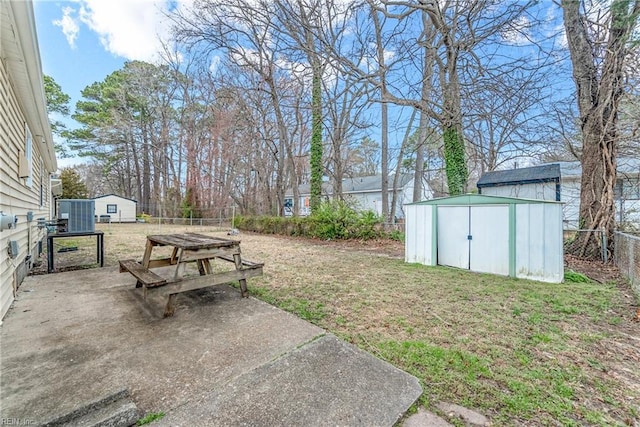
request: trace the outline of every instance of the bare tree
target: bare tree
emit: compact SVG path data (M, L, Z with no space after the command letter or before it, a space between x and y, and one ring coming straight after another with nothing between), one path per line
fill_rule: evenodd
M619 103L624 93L623 81L625 64L629 55L630 39L637 25L640 12L640 1L622 0L613 0L607 9L586 9L584 2L575 0L562 0L564 22L577 92L577 97L582 135L582 169L579 225L581 229L590 230L598 229L604 230L609 238L609 250L613 250L613 234L615 223L615 206L614 195L616 180L616 161L618 146L618 115ZM581 245L581 253L601 246L593 233L585 233Z

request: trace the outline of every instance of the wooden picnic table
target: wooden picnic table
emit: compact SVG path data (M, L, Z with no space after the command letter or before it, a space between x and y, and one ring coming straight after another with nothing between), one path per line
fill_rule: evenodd
M134 260L119 260L120 272L129 272L137 279L136 287L142 287L145 299L149 289L159 288L158 292L169 297L164 312L165 317L172 316L175 311L175 300L178 293L194 290L216 285L234 282L239 282L242 297L248 297L246 279L261 275L263 264L241 259L240 241L210 236L194 233L182 233L180 234L148 235L143 257L141 263ZM214 273L211 263L215 258L233 263L235 270ZM151 259L154 248L159 246L168 246L173 248L171 256L157 259ZM175 266L173 277L168 279L154 273L151 269L166 266ZM186 263L196 262L200 276L190 277L184 277Z

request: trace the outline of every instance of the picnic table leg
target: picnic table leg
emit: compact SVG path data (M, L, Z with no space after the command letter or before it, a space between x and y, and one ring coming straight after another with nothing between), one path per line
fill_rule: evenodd
M142 264L143 267L148 269L152 251L154 245L151 241L147 240L145 250L143 257Z
M248 292L246 279L240 279L239 282L242 297L246 297L245 298L249 296ZM242 266L241 255L239 253L232 255L234 256L234 260L235 266L237 271L241 270Z
M212 270L211 266L210 259L207 258L202 260L205 272L205 274L212 274Z
M168 298L164 313L164 317L170 317L174 315L175 311L175 299L176 301L177 294L169 294Z
M199 272L200 275L202 276L207 274L204 264L203 260L199 259L197 261L197 265Z
M173 280L176 281L184 276L183 275L183 274L186 267L185 263L182 262L183 252L184 254L184 249L180 249L178 252L178 257L176 263L176 267Z

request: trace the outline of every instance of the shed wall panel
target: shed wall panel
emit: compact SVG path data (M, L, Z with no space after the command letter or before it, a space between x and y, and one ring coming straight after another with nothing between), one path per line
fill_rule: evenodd
M414 205L407 205L404 210L407 214L406 221L405 246L405 261L411 263L418 263L426 265L431 265L435 264L434 259L435 254L432 253L432 239L436 237L432 235L433 214L433 210L431 206L425 207Z
M560 283L564 276L562 230L562 210L560 205L542 204L516 205L516 277L555 283Z

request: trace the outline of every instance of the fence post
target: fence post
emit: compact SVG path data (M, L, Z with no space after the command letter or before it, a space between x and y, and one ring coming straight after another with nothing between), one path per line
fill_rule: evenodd
M193 225L193 221L192 212L190 212L190 223L191 227Z
M631 239L627 239L628 253L629 254L627 266L627 277L631 279L632 284L633 284L635 288L635 253L634 255L635 249L635 243ZM633 276L632 274L633 271Z
M602 230L602 259L604 263L607 263L608 259L607 246L607 238L605 230Z

